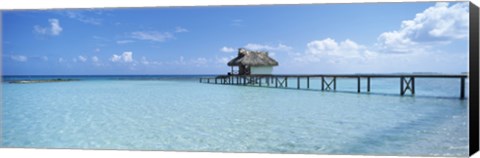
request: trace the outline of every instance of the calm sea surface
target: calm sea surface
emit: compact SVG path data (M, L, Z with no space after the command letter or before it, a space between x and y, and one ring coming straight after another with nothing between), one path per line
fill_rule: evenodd
M3 77L2 88L2 147L62 148L115 149L193 151L244 152L293 153L385 155L444 156L468 156L468 100L459 100L460 79L416 79L416 96L399 96L399 79L372 79L372 94L356 94L356 79L337 79L337 92L320 92L320 79L311 79L310 87L318 90L298 90L207 84L197 82L199 76L113 76L13 77ZM23 79L40 79L59 78L80 79L80 81L48 83L22 84L12 84L5 81ZM296 89L296 79L292 79L288 85ZM362 84L362 91L366 91L366 79ZM301 87L307 87L304 80Z

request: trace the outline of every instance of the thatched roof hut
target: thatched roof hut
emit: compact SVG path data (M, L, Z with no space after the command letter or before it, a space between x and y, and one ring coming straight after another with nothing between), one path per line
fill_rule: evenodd
M278 66L278 62L270 57L268 56L268 52L254 51L247 50L242 48L240 48L238 54L238 56L227 63L228 66L274 66Z
M227 65L232 67L232 70L230 74L248 75L251 74L271 74L273 70L273 66L279 66L278 62L274 59L268 56L268 52L254 51L247 50L243 48L240 48L238 54L239 55L227 63ZM233 69L234 66L238 66L238 72Z

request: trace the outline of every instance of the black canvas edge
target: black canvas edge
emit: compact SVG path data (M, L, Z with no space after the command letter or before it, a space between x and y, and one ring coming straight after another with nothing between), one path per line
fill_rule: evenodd
M479 8L474 4L470 1L469 10L469 108L469 155L471 156L479 151L479 91L480 87L479 86L479 25Z

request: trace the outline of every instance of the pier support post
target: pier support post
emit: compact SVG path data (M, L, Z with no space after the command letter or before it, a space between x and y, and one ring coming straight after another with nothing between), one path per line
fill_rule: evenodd
M357 77L357 93L360 93L361 91L361 81L360 77Z
M210 83L210 78L207 78L207 83Z
M200 77L199 82L202 83L202 78L201 79Z
M325 87L324 89L325 85L325 79L322 75L321 80L322 84L321 85L321 90L324 91Z
M415 78L413 77L411 77L410 81L411 79L410 83L411 81L411 92L413 96L415 93Z
M371 78L369 77L367 77L367 92L370 92L370 82Z
M464 99L465 97L465 77L462 77L461 79L461 83L460 87L461 85L460 90L460 99Z
M310 77L307 77L307 89L311 88L310 87Z
M288 88L288 77L285 77L285 88Z
M333 82L334 86L334 91L336 91L336 77L333 77L334 84Z
M400 95L402 95L403 97L404 93L404 77L401 77L400 80Z
M270 87L270 77L266 77L266 81L267 87Z
M260 88L262 85L262 77L258 77L259 82L258 80L259 84Z
M265 83L267 86L268 88L269 84L269 77L265 77Z
M407 91L407 90L411 90L410 91L413 96L415 92L414 77L409 77L408 81L405 77L401 76L403 77L400 77L401 82L400 84L401 92L400 90L400 95L404 96ZM405 84L407 85L404 85Z
M300 77L297 77L297 89L300 89Z
M325 90L329 91L332 90L332 83L333 85L333 89L336 89L335 77L334 76L331 80L327 81L328 80L324 78L326 77L322 77L322 91Z
M278 79L279 78L275 77L275 86L277 89L278 85Z

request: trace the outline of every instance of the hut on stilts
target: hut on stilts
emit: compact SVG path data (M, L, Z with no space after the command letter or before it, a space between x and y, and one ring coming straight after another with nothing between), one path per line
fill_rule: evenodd
M226 64L231 67L231 72L228 74L233 75L271 75L273 71L273 66L278 66L278 62L274 59L269 56L268 52L257 51L253 51L247 50L241 47L238 51L238 56L233 59ZM236 71L235 67L237 67Z

